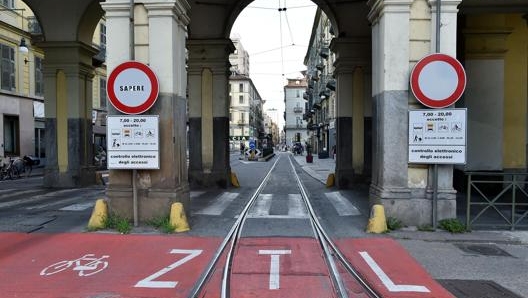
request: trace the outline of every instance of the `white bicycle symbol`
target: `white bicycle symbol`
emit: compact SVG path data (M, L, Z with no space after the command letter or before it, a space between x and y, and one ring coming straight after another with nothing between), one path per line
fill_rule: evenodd
M104 255L100 258L96 258L94 254L87 254L76 260L66 260L58 262L47 267L42 270L39 274L45 276L54 274L65 270L69 268L75 264L72 270L75 271L79 271L78 276L89 276L97 273L107 268L108 266L108 262L102 260L109 257L108 255Z

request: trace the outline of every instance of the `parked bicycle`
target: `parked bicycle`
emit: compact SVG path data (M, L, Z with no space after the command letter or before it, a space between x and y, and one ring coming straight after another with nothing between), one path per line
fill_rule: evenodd
M15 160L9 157L7 159L2 162L2 166L0 170L0 180L4 180L8 179L19 178L20 176L20 172L18 166L18 162L15 163Z
M29 177L32 171L32 167L39 164L39 160L33 157L27 155L22 158L18 157L7 157L2 161L0 169L0 180L20 178L23 173L27 174L24 176Z

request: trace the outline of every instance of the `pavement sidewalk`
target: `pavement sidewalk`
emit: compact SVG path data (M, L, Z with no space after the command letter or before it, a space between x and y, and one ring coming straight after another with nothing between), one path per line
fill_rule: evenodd
M295 159L305 172L322 183L326 185L327 179L330 174L335 172L335 159L331 158L326 158L320 159L317 155L313 155L313 163L307 163L306 159L306 155L294 155Z
M426 241L431 241L435 240L444 241L477 241L481 242L486 241L504 243L524 243L528 244L528 231L515 231L493 230L474 230L470 233L454 234L440 230L434 233L418 231L415 227L408 227L401 230L390 232L392 237L404 239L418 239ZM319 159L317 155L313 155L313 163L306 163L306 155L294 155L295 159L306 173L326 185L328 175L335 172L335 159L331 158ZM353 201L362 200L368 200L368 192L355 192L355 196L365 196L352 198ZM460 206L461 209L466 206Z

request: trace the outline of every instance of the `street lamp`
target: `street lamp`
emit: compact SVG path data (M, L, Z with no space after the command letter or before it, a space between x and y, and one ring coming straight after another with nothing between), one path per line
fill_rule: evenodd
M28 46L27 46L25 38L22 37L19 47L19 51L23 53L28 53L29 51ZM26 59L25 62L27 65Z

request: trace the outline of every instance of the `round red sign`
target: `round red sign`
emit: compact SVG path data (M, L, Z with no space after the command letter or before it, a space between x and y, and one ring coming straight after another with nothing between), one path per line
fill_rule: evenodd
M453 104L461 97L465 89L466 83L466 76L464 68L459 61L449 55L436 53L427 56L423 58L416 64L411 73L410 82L412 92L419 101L426 106L432 108L443 108Z
M125 114L139 114L143 113L152 107L157 99L159 91L159 85L157 77L151 69L146 65L142 63L134 61L128 61L119 65L112 71L108 77L107 95L110 102L116 109Z

